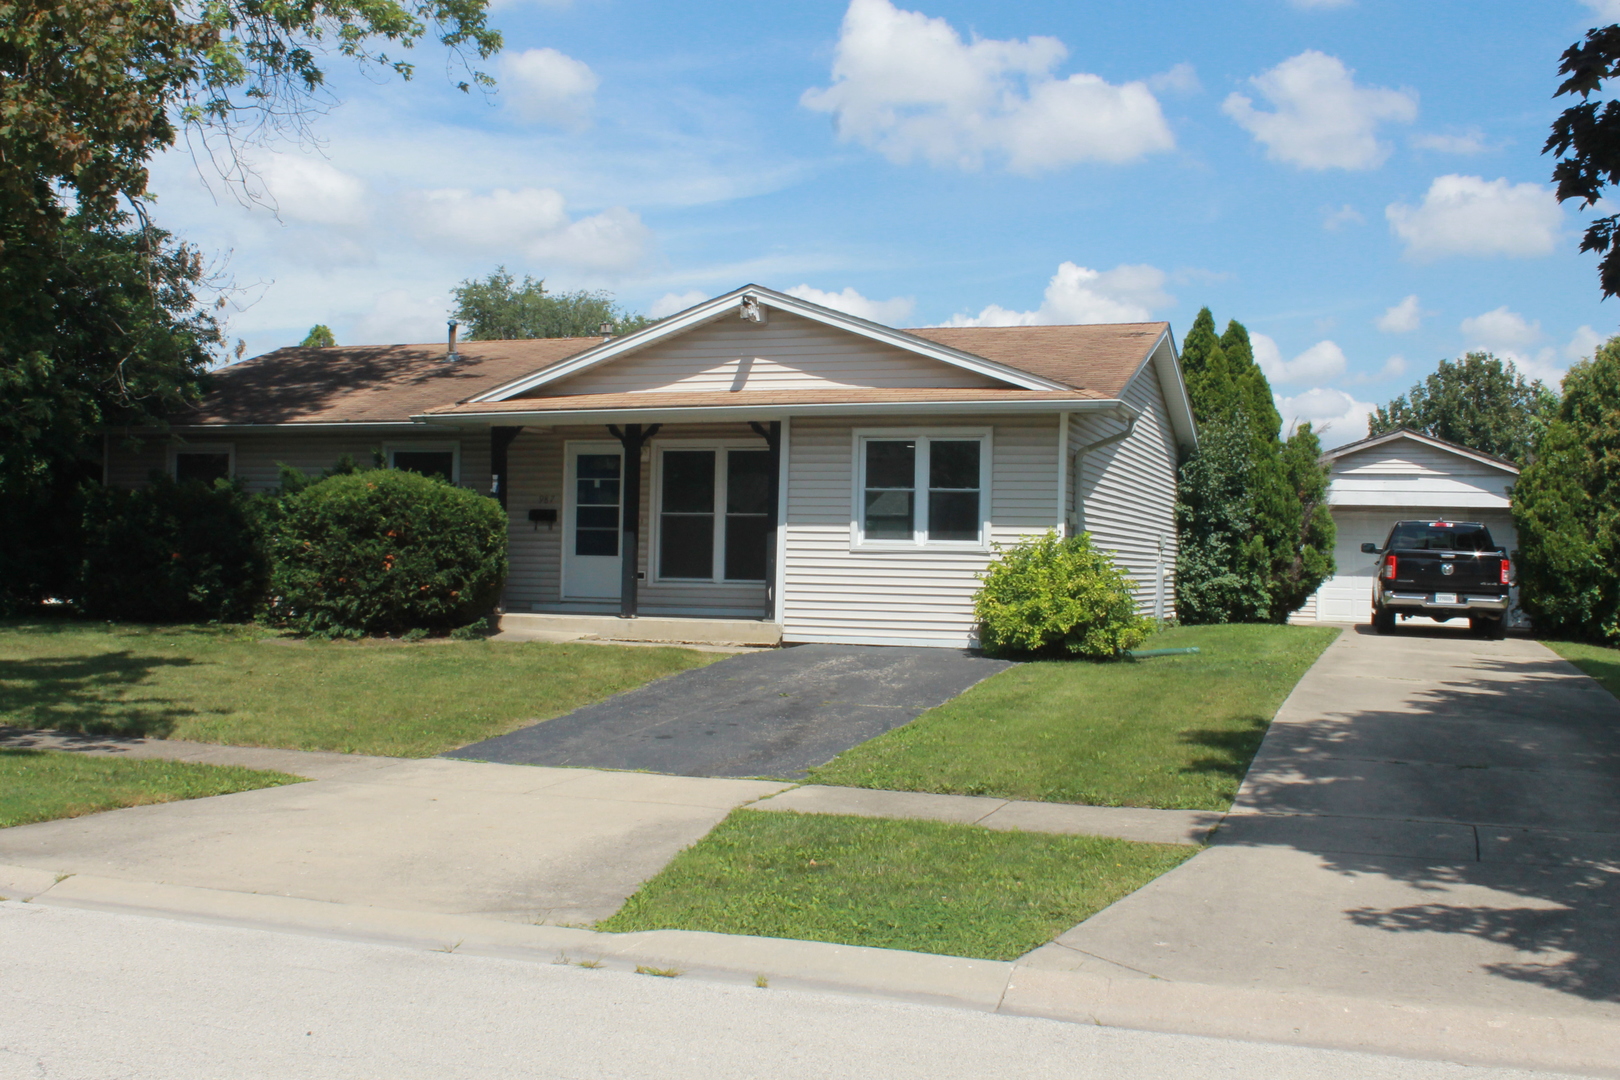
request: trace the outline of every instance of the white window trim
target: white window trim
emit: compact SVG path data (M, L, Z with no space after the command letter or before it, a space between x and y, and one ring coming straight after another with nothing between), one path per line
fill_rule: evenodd
M177 459L181 454L192 453L218 454L222 452L228 454L228 468L227 479L234 480L236 476L236 455L234 443L218 442L204 442L169 446L167 461L167 473L172 478L177 478Z
M725 562L725 520L726 475L724 451L735 450L763 452L769 449L757 438L689 439L653 439L653 447L650 513L649 579L661 587L696 589L712 588L717 585L764 588L766 579L730 579L723 577ZM662 577L660 570L661 534L664 473L662 458L665 450L716 450L715 533L712 569L714 576L708 579Z
M910 428L857 428L852 431L852 484L850 538L850 551L907 551L930 550L973 552L989 552L991 542L991 481L993 470L993 435L990 427L914 427ZM980 459L980 538L975 541L926 540L929 454L917 453L914 480L914 528L912 540L868 540L864 534L864 501L866 458L864 447L866 440L916 440L919 444L935 440L979 440L982 444Z
M443 452L447 450L452 453L452 474L449 482L459 486L461 482L461 444L459 440L435 440L433 441L391 442L383 445L384 461L389 469L395 469L394 458L395 452Z

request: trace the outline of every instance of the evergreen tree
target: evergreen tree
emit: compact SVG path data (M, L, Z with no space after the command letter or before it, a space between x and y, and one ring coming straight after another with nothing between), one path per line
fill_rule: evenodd
M1537 446L1535 458L1523 471L1512 493L1513 511L1521 548L1518 564L1524 606L1540 630L1620 645L1620 338L1611 338L1592 359L1575 364L1564 378L1560 408Z
M1527 380L1510 360L1504 361L1487 352L1472 352L1457 361L1441 360L1435 373L1377 410L1368 420L1369 437L1404 427L1523 465L1558 407L1558 398L1538 380Z
M1320 461L1320 444L1307 424L1284 441L1268 382L1255 361L1247 329L1234 320L1218 338L1213 315L1207 307L1200 311L1184 343L1183 364L1201 445L1182 467L1178 495L1179 556L1177 574L1178 613L1185 622L1284 621L1333 571L1334 525L1325 505L1327 469Z
M334 347L336 343L334 334L329 327L323 324L315 324L301 342L299 347L327 348Z

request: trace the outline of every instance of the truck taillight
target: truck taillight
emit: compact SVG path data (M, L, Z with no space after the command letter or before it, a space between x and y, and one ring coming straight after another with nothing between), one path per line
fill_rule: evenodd
M1397 572L1397 556L1389 553L1386 557L1382 575L1385 580L1395 580Z
M1500 584L1506 586L1510 584L1510 563L1508 559L1504 558L1499 562L1500 570Z

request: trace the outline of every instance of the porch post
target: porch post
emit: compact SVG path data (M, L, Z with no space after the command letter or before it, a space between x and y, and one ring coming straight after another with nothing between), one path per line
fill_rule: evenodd
M490 431L490 445L492 493L497 499L503 510L508 508L508 448L523 428L516 426L491 426Z
M750 421L750 428L766 442L770 452L769 513L766 540L766 599L764 615L765 622L775 619L778 603L776 592L777 575L776 569L779 521L781 443L781 421L772 421L766 426Z
M627 424L622 431L617 425L608 425L609 431L620 443L624 450L621 499L621 618L635 618L638 612L639 525L641 496L641 451L646 442L656 434L661 425L653 424L644 430L640 424Z

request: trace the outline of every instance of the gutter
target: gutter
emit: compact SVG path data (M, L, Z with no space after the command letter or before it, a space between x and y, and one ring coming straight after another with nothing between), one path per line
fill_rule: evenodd
M495 412L419 414L411 418L417 422L445 425L523 424L543 423L552 425L639 422L729 421L735 419L781 419L811 415L858 416L871 414L948 415L953 414L1114 412L1130 408L1116 399L1046 399L1031 401L967 401L771 404L658 407L654 404L627 409L516 410Z

